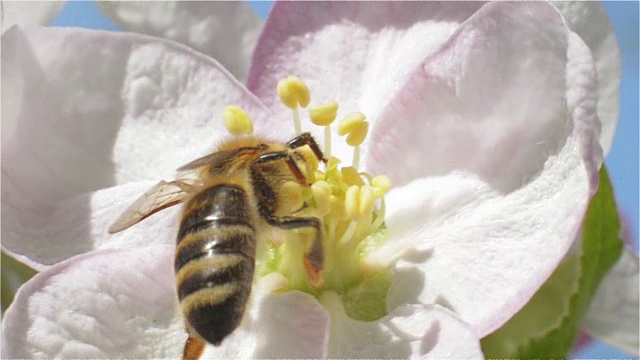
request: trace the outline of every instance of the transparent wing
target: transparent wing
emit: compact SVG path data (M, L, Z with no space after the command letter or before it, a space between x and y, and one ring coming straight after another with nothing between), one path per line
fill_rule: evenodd
M239 149L233 149L235 150L219 151L203 156L184 165L177 169L177 171L182 171L196 169L203 166L207 165L225 163L229 161L239 153Z
M116 233L128 228L155 213L159 211L182 202L186 199L194 184L194 180L184 179L169 182L161 181L150 189L144 194L130 205L124 213L109 227L108 232L111 234Z
M266 149L267 145L254 146L256 147L240 147L235 149L218 151L204 156L184 165L177 169L177 171L193 170L205 166L211 166L211 170L215 172L223 172L242 165L249 158L257 153Z

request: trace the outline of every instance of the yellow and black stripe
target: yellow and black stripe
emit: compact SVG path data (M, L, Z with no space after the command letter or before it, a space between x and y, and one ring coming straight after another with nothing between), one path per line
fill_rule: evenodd
M256 232L251 222L252 212L247 192L240 186L228 184L217 184L197 194L186 204L179 230L174 267L177 275L177 289L182 311L191 327L203 338L216 346L239 325L250 294L255 264Z

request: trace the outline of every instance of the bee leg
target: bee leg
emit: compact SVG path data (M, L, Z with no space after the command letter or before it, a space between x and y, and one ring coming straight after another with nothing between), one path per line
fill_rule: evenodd
M315 156L326 164L327 161L314 138L313 138L309 132L306 132L289 141L287 144L288 148L294 149L305 145L309 145Z
M285 161L294 177L297 182L302 185L307 186L306 179L304 175L300 169L297 165L291 154L285 151L279 152L272 152L264 154L260 156L255 160L251 166L252 173L255 174L260 172L259 168L262 164L270 162L279 161Z
M260 202L260 213L270 225L285 229L293 229L305 227L314 227L316 235L312 244L310 251L305 254L304 262L308 277L314 286L320 286L322 281L319 272L323 269L324 263L324 250L322 244L322 236L320 222L317 218L311 217L298 217L286 216L280 217L273 215L276 208L273 198L275 195L271 189L264 184L264 178L261 173L260 166L267 162L280 161L286 161L289 168L298 183L306 186L306 179L298 167L290 153L285 151L264 154L257 158L251 166L252 178ZM308 135L311 140L314 138Z
M314 286L320 286L322 281L319 272L323 269L324 263L324 250L322 244L322 237L320 225L320 221L316 218L312 217L299 217L287 216L279 217L272 215L270 215L265 218L270 225L285 229L294 229L306 227L311 227L315 229L316 235L314 239L309 252L305 253L304 263L309 279Z
M189 336L185 343L182 359L185 360L198 360L202 355L204 351L206 345L204 341L197 335L192 330L188 330Z

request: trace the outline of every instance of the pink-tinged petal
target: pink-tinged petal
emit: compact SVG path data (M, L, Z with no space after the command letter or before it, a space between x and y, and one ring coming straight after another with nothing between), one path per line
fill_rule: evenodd
M579 228L589 200L590 189L586 170L574 150L577 145L572 138L554 162L547 163L547 169L525 187L505 195L493 189L485 182L474 175L454 173L445 176L424 178L393 190L386 197L389 244L373 253L368 261L379 262L393 254L409 249L397 263L387 301L390 308L409 303L436 303L451 309L473 328L477 337L483 337L497 329L523 306L551 274L568 250Z
M332 292L327 292L321 295L320 300L331 314L332 321L329 348L329 358L414 358L441 359L445 358L466 359L479 359L483 358L478 338L473 334L472 329L454 314L437 305L407 305L394 309L385 317L376 321L364 322L351 319L345 312L338 295Z
M227 134L221 116L223 107L233 103L244 107L250 115L260 118L265 116L261 103L216 62L173 42L139 35L75 29L19 28L3 35L3 65L7 62L18 71L23 99L17 112L17 127L8 142L3 145L3 168L23 177L42 178L42 166L59 171L55 174L45 174L50 183L80 186L87 191L127 181L173 175L175 168L207 152Z
M249 61L262 26L262 22L246 1L221 2L184 2L180 1L144 2L119 1L115 2L98 2L98 5L108 17L118 24L125 30L156 36L179 42L214 58L240 79L244 79L248 69Z
M20 182L9 176L3 176L2 219L2 246L5 251L36 269L42 269L76 255L106 249L132 249L154 245L170 245L175 243L177 220L182 206L176 206L166 209L119 233L109 235L106 230L127 208L132 202L154 185L157 181L147 181L137 182L70 197L62 201L57 202L44 209L22 208L20 202L24 197ZM11 193L5 189L12 189Z
M580 333L572 350L571 349L572 353L574 353L580 351L588 346L593 342L593 338L587 334L583 332L580 332ZM572 356L573 359L576 356Z
M591 175L590 181L594 192L598 185L598 172L604 160L602 149L599 142L601 126L597 113L598 80L592 55L585 43L574 33L570 33L567 53L568 59L566 66L566 72L567 90L566 95L567 107L573 119L574 133L578 138L580 143L579 148L588 171Z
M638 256L626 248L617 262L601 283L592 301L583 325L583 329L592 336L637 356L640 352L639 335L639 292L638 288L639 280L639 263Z
M535 177L543 168L546 160L561 150L573 128L566 104L565 70L567 65L567 32L560 16L553 7L545 3L493 3L482 8L452 36L440 50L425 60L412 74L407 84L401 88L372 130L367 167L371 173L389 173L395 184L405 184L413 179L424 176L445 174L455 170L465 170L477 173L494 187L503 191L511 191Z
M454 3L432 2L277 2L273 7L255 51L249 73L247 85L276 115L279 120L288 121L291 116L288 109L281 105L273 90L280 79L288 75L297 75L307 83L311 91L311 105L320 104L336 99L340 104L338 119L351 112L362 111L373 122L396 91L405 81L409 73L428 55L437 49L456 29L464 21L482 6L481 2ZM348 159L351 150L343 142L335 142L334 153ZM322 130L314 127L317 136L322 137Z
M40 221L50 221L66 202L88 212L91 207L87 201L82 205L79 195L116 184L143 179L173 179L177 167L211 151L214 145L227 136L221 116L223 107L233 103L244 107L256 120L256 129L264 128L265 112L263 105L229 74L214 61L173 42L137 35L72 29L14 28L2 36L3 92L18 92L20 97L14 128L2 144L2 180L3 234L7 234L4 227L12 227L13 244L22 243L20 236L40 232L35 226ZM42 242L22 246L37 248ZM10 224L6 218L12 218L20 223ZM94 215L84 213L85 220ZM5 77L5 71L11 73L12 77Z
M186 337L183 320L179 313L175 291L175 277L172 271L172 246L160 246L130 251L110 251L76 257L38 274L20 289L14 301L5 314L2 326L2 356L8 358L179 358Z
M24 24L45 25L51 22L61 9L65 3L64 1L0 1L0 25L3 33L10 27L16 24Z
M594 97L595 71L588 51L582 42L566 30L558 13L546 3L494 3L484 7L457 31L440 51L426 60L384 114L373 133L369 171L389 174L400 187L387 195L389 237L400 239L395 249L411 244L419 253L398 263L398 271L389 295L389 303L436 302L452 309L474 328L478 336L484 336L498 328L524 305L557 266L577 234L591 194L596 189L600 150L596 140L597 120ZM423 289L416 289L414 285L419 272L425 274ZM407 123L397 127L397 118Z
M597 99L597 112L602 124L602 131L600 135L599 142L606 156L611 148L618 119L619 103L619 87L621 76L621 61L615 33L602 5L598 2L556 1L551 3L558 8L565 18L569 27L585 42L592 53L596 65L598 82Z
M2 341L3 357L12 358L180 358L187 335L182 314L178 306L173 269L173 246L151 246L132 250L110 250L78 256L53 266L35 276L20 289L14 302L7 311L2 326ZM268 295L260 281L254 290L247 312L240 327L218 347L207 346L206 358L260 358L277 357L318 358L325 357L329 318L327 313L315 299L306 294L293 292L281 295Z

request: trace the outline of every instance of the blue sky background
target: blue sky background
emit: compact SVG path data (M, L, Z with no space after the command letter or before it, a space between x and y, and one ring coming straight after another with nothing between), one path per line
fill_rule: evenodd
M633 238L634 250L638 251L639 208L638 204L639 194L639 118L639 75L638 71L639 37L639 2L605 2L604 7L611 19L618 38L623 62L623 74L621 84L620 113L617 131L612 149L606 160L607 166L615 188L616 197L623 216L631 230ZM74 1L67 2L59 15L53 22L53 26L73 26L118 31L118 27L101 14L94 2ZM574 358L629 358L632 356L599 342L595 342L573 355ZM271 1L253 1L252 6L262 19L266 17L271 6Z

